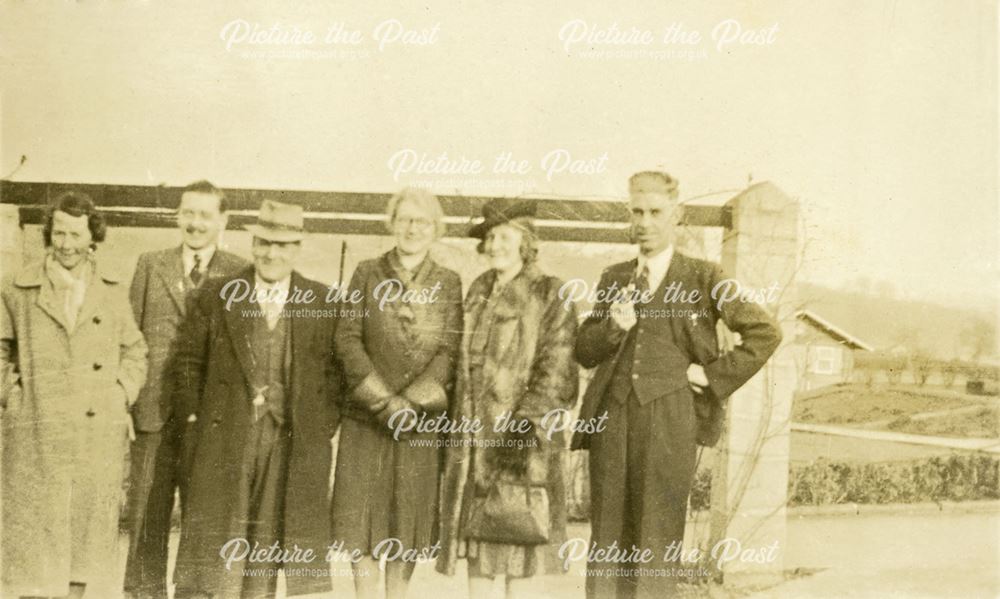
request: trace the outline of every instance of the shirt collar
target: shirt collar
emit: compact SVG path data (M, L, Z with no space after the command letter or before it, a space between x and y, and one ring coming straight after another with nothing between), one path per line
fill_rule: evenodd
M637 272L641 273L644 266L648 268L649 272L649 281L651 289L656 289L664 278L669 268L675 248L671 245L666 248L654 256L648 257L640 253L638 256L637 267Z
M200 257L201 271L207 270L208 265L214 255L216 248L214 244L210 244L205 247L198 250L194 250L186 245L182 244L182 258L185 270L185 273L190 272L194 265L194 256L196 255Z

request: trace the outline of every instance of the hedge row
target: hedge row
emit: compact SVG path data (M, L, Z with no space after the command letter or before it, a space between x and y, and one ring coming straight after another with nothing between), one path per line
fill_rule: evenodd
M877 463L855 463L820 460L806 465L793 466L790 472L788 493L790 506L810 506L857 503L861 504L914 503L941 501L962 501L1000 499L1000 457L981 454L956 454L909 461ZM691 494L692 510L708 509L711 493L711 471L703 470L698 473Z
M994 499L1000 498L1000 457L981 454L955 454L955 455L900 462L858 464L820 461L792 469L789 484L789 505L821 505L851 503L865 504L912 503L943 501L964 501Z

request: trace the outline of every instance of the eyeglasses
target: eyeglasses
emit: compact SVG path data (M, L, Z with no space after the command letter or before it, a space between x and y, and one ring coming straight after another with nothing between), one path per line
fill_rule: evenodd
M424 230L432 226L434 222L425 218L397 218L394 222L394 226L404 229L408 229L412 226L420 230Z

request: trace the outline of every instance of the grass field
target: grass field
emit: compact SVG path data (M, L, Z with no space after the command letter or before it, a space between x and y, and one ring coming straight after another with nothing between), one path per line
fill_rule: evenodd
M866 439L793 431L790 438L790 461L794 464L805 464L822 459L830 461L847 462L898 462L915 460L938 456L947 456L953 454L955 450L937 446L909 444L889 441Z
M971 410L956 411L952 413L923 418L902 417L888 424L888 429L895 431L916 434L938 436L970 438L993 438L1000 437L1000 413L997 406L972 406Z
M1000 403L997 399L966 395L961 393L898 387L868 387L864 385L840 385L798 396L794 401L792 419L796 422L847 426L928 435L968 438L1000 438Z

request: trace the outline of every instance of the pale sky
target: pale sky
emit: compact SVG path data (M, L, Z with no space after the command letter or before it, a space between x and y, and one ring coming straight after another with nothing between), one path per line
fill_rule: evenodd
M0 177L12 171L23 153L29 159L13 180L180 185L205 177L223 186L390 192L407 183L429 183L442 192L622 197L629 173L656 166L679 177L684 198L745 187L751 172L754 181L769 180L802 202L808 240L804 278L839 285L860 277L888 280L902 296L981 304L998 294L997 12L994 1L859 1L735 2L726 6L656 1L625 7L597 1L548 6L532 3L427 3L405 9L388 2L351 7L318 2L274 3L4 3L0 9ZM482 162L481 174L393 174L390 157L405 152ZM239 20L284 33L311 31L318 42L296 46L235 41L228 50L223 28ZM729 19L770 44L716 46L712 29ZM592 172L545 174L541 161L552 152L568 155ZM492 174L494 158L505 152L530 165L527 174ZM361 36L355 45L322 43L330 27ZM670 27L702 38L695 44L663 43ZM573 21L596 37L566 45ZM397 21L419 45L388 40ZM309 56L248 56L247 51L284 52L298 49ZM603 58L585 54L591 49L608 53ZM640 43L646 30L654 42Z

